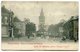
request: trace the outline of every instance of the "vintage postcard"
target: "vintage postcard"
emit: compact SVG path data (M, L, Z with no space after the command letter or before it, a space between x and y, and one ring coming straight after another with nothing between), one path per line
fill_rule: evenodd
M78 50L79 45L78 40L79 42L78 33L78 27L79 29L78 25L79 13L78 14L79 9L77 8L79 8L78 4L80 4L76 1L51 1L53 2L49 1L2 1L1 4L1 39L2 37L1 45L1 49L5 51L10 50L21 50L25 51L34 50L39 50L39 51L43 50L48 51L48 50L52 51L57 50Z

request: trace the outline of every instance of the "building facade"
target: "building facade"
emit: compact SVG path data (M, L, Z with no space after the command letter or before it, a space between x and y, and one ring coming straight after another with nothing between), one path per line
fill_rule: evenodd
M2 28L1 26L2 30L1 31L2 33L2 37L9 37L10 35L10 30L9 32L10 28L10 27L12 24L13 12L5 8L5 6L2 6L1 9L1 18L2 16L1 21L2 19L1 24Z
M78 39L78 16L73 16L70 18L71 19L67 21L63 26L64 30L63 35L64 33L64 37L65 35L67 39L68 37L68 39L77 41Z

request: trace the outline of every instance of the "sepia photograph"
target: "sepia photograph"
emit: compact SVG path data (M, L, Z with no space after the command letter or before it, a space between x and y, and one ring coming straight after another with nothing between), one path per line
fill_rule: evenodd
M56 51L62 50L66 50L69 51L67 50L77 51L79 47L79 37L78 32L79 26L78 28L79 15L79 11L78 13L79 9L78 10L79 6L79 3L76 1L1 1L1 48L3 51L16 50L28 51L33 50L31 51L36 50L43 51L41 50L48 51L48 50L51 51L57 50Z

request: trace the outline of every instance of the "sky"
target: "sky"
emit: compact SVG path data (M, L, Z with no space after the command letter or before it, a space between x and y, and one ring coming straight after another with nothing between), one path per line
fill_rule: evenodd
M59 22L63 19L66 21L69 19L70 19L71 16L75 16L78 15L78 2L75 1L75 2L68 1L70 2L66 1L68 2L64 1L65 2L59 1L61 2L57 1L51 1L53 2L45 1L40 2L42 1L40 1L36 2L38 1L33 2L35 1L29 2L31 1L2 1L2 5L6 5L5 6L8 10L12 10L13 11L15 16L16 16L22 21L24 21L25 17L26 19L29 18L31 22L34 22L38 27L39 23L39 18L41 10L42 8L44 13L45 19L45 24L47 25L60 23Z

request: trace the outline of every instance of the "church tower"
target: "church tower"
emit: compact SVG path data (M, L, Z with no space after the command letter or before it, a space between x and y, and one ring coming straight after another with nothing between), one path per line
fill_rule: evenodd
M39 24L44 25L45 23L45 17L43 11L43 9L41 9L41 12L39 18Z
M42 32L44 31L45 19L44 13L42 8L41 11L39 18L39 31L43 31Z

